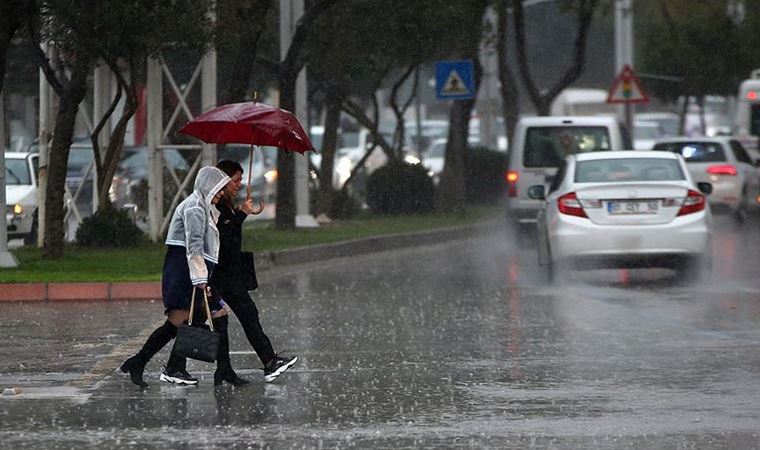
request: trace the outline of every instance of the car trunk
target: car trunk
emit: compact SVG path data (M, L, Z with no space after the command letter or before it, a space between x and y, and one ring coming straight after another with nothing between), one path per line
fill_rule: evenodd
M662 224L670 222L676 217L688 190L686 186L681 186L671 183L628 183L613 187L608 184L584 187L576 190L576 194L582 205L587 216L593 223L603 225L647 225Z

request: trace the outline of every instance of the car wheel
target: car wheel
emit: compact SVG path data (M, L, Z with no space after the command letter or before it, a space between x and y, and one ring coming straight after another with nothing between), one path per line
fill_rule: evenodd
M746 223L748 215L748 202L746 192L746 188L742 194L742 198L739 207L734 211L733 216L735 222L738 226L742 226Z
M29 233L23 238L24 245L36 245L38 238L38 222L37 213L35 212L33 220L31 229Z
M555 264L549 259L548 263L543 264L542 267L544 281L548 284L553 284L555 280L556 272Z
M524 244L524 239L523 235L524 233L521 227L519 220L511 217L507 217L508 225L507 229L510 235L510 237L515 244L517 248L522 248Z
M552 260L548 245L545 245L542 239L538 238L537 241L538 263L540 272L544 281L548 284L553 284L555 277L555 265Z
M681 265L676 268L676 277L678 282L682 284L689 284L704 278L711 270L712 260L708 257L701 257L685 261Z
M529 224L520 223L516 221L515 226L518 248L523 249L532 247L535 243L535 233L537 232L535 228Z

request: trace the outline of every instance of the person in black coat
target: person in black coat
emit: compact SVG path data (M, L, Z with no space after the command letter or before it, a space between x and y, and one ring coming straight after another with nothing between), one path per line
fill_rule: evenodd
M251 283L255 278L252 265L244 264L244 256L242 250L242 225L248 214L259 214L264 206L254 211L252 198L248 197L239 207L235 207L234 200L242 187L242 179L243 169L239 163L228 160L222 160L216 166L232 179L225 189L225 194L217 205L220 215L217 225L220 235L219 263L211 277L211 286L221 297L226 305L234 312L241 324L247 338L264 366L265 381L269 383L297 362L297 356L284 356L276 354L270 340L263 330L260 322L258 309L248 293L249 289L256 288ZM228 351L219 354L228 354L224 368L219 365L214 377L216 386L226 381L234 385L244 384L248 381L237 376L229 363ZM229 346L228 342L221 342L219 346L225 346Z

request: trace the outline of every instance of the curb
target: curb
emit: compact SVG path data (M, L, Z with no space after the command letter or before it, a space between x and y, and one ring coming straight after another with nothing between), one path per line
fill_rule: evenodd
M478 233L501 224L498 220L462 227L454 227L411 233L401 233L363 238L335 243L301 247L286 250L256 253L254 257L257 271L262 271L278 267L359 255L401 248L436 244L443 242L471 237ZM91 301L152 300L161 300L161 281L156 282L106 282L0 283L3 287L0 291L0 302Z

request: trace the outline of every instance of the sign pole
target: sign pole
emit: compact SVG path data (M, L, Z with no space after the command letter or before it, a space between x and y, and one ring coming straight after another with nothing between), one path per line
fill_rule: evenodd
M615 33L615 49L616 71L620 73L626 66L631 67L634 65L633 56L633 17L632 0L615 0L614 5ZM619 115L622 112L626 127L632 134L632 107L629 103L625 103L621 111L618 110Z

